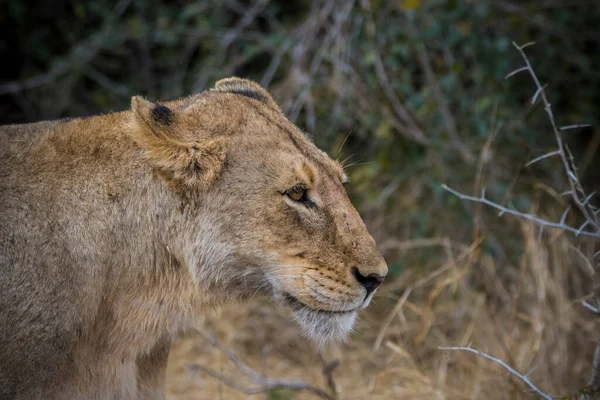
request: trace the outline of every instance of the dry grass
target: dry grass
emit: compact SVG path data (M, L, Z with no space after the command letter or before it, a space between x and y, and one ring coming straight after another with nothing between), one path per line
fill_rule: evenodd
M551 395L572 395L585 385L590 371L595 335L593 320L576 302L589 292L591 281L567 237L560 232L539 241L536 228L529 222L521 221L518 240L523 244L517 265L501 264L481 251L480 243L468 244L453 243L446 239L411 242L388 241L383 247L395 246L410 259L410 253L427 246L436 252L430 264L410 269L385 284L372 306L362 314L355 334L348 344L325 349L322 356L327 360L340 359L340 366L333 372L340 399L532 399L536 397L520 382L493 363L469 353L441 351L438 346L471 346L502 359L529 377L539 387ZM250 365L270 378L297 378L323 388L327 386L321 371L323 365L318 352L300 333L283 308L263 299L247 304L230 306L202 321L200 329L213 335ZM173 348L167 378L169 399L228 399L249 398L290 399L291 393L247 396L208 376L189 372L189 365L200 364L244 382L244 377L222 352L212 346L200 335L191 335L180 340ZM293 399L316 398L312 394L299 393Z

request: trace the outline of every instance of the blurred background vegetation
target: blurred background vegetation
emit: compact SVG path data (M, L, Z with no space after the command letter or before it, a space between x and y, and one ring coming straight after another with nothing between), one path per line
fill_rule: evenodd
M442 370L434 345L453 344L465 335L459 327L480 309L499 326L514 322L513 330L497 334L496 346L484 341L491 336L482 332L471 339L526 368L543 364L532 376L559 394L583 387L593 351L594 326L571 303L595 289L595 281L582 274L573 248L587 254L593 245L555 233L537 240L536 230L522 222L461 201L439 187L444 183L468 193L478 193L484 185L490 197L503 205L557 219L569 200L559 195L567 185L558 160L549 159L526 169L525 162L553 149L555 142L540 103L530 104L536 88L526 73L504 80L505 75L523 64L512 43L537 42L526 50L547 90L559 124L588 123L595 127L570 132L565 139L573 153L587 190L600 190L597 150L600 143L600 8L597 0L254 0L143 1L55 0L51 2L7 1L0 3L0 123L17 123L111 112L128 108L131 96L141 94L153 100L166 100L208 89L220 78L235 75L253 79L268 87L289 118L312 135L318 146L346 163L352 183L348 190L385 254L393 277L382 292L375 317L367 321L357 341L367 343L380 331L382 321L408 287L412 289L414 330L400 328L411 325L402 317L386 338L411 354L416 371ZM464 249L473 250L454 260L453 271L461 271L439 310L436 301L447 267L424 284L424 280ZM437 378L421 384L454 394ZM556 286L549 295L540 297L540 279ZM430 393L403 392L404 398L432 398ZM489 398L528 397L520 390L506 397L490 391ZM531 325L537 326L539 337L533 341ZM445 354L445 370L453 367ZM556 318L572 321L558 326ZM577 224L578 215L572 214L570 223ZM539 261L547 264L532 272ZM514 352L532 355L520 359ZM503 334L515 339L508 345Z

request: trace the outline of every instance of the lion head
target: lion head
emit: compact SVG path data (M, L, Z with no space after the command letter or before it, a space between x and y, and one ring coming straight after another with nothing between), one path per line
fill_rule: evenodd
M181 199L180 216L172 230L173 238L171 250L189 270L201 290L218 299L247 298L257 294L265 294L291 308L297 321L309 337L319 341L344 339L351 330L358 310L367 306L387 273L387 266L359 215L349 200L344 187L349 181L341 166L316 147L309 137L288 120L270 95L256 83L238 78L229 78L217 82L215 88L191 97L160 104L136 96L132 102L135 126L133 137L164 184Z

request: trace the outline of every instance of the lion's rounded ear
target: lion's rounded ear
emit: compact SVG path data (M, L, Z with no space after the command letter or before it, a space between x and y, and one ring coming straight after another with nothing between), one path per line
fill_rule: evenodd
M144 152L145 156L167 181L170 186L179 187L199 187L204 188L211 184L220 174L226 157L225 142L223 138L210 138L202 137L201 133L194 129L186 126L180 119L176 111L165 105L151 102L139 96L134 96L132 100L132 106L134 125L132 132L133 139Z
M262 102L279 112L282 112L280 108L269 93L257 83L251 80L234 77L230 77L217 81L213 90L223 92L232 93L252 98Z

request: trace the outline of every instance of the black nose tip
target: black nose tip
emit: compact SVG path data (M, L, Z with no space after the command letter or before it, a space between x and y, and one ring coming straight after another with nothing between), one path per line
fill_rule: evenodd
M353 274L359 283L365 287L367 291L367 296L381 285L385 277L374 273L372 273L367 276L362 275L356 267L351 270Z

